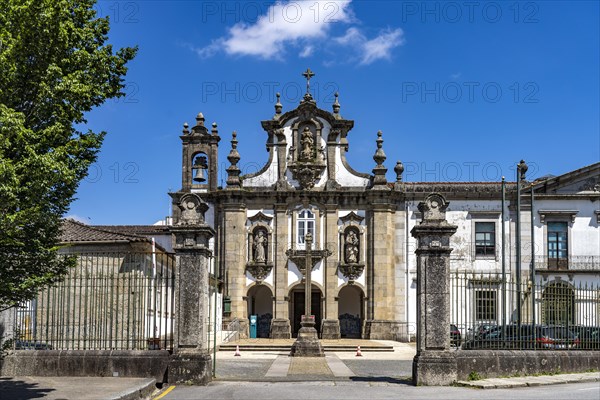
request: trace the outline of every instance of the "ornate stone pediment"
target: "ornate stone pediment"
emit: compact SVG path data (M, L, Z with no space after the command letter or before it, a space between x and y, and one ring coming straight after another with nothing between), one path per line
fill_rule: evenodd
M353 211L348 214L344 216L339 218L342 224L350 224L355 223L359 226L364 219L365 218L360 216Z
M260 222L265 222L263 223L269 224L273 217L265 214L261 211L254 215L255 216L248 217L249 223L254 224Z
M250 273L257 281L262 281L268 276L271 271L273 267L273 263L255 262L249 262L246 266L246 272Z
M356 280L361 276L364 270L365 266L363 263L353 263L345 264L339 264L339 269L343 276L347 278L351 282Z
M315 184L318 180L322 174L326 167L325 165L314 164L310 163L296 163L288 166L292 174L293 178L297 180L303 189L309 189L313 188Z

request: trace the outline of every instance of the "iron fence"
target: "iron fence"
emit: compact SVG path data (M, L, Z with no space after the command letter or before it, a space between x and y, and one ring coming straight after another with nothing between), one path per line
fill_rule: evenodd
M14 349L101 350L144 350L163 349L172 350L173 342L175 271L175 263L173 254L128 252L124 253L83 253L63 256L75 256L78 263L62 281L40 292L36 298L15 308Z
M451 323L459 329L451 329L451 344L462 349L551 349L600 350L600 281L596 275L575 285L567 279L561 280L546 280L540 277L533 283L523 274L520 286L514 274L507 274L504 279L501 273L478 274L463 272L451 273L450 283L451 307Z

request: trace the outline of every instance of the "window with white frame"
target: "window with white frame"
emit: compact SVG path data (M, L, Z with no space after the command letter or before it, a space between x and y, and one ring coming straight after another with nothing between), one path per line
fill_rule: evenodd
M476 257L489 256L495 256L495 222L475 222L475 253Z
M303 249L305 245L305 235L309 233L313 236L313 244L316 239L314 236L315 234L315 214L308 210L302 210L298 213L297 226L297 244L299 249Z

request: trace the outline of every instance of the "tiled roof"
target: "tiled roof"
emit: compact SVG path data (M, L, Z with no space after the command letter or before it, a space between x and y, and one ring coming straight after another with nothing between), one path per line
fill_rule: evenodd
M63 223L63 228L60 238L62 243L87 242L120 242L124 241L131 242L150 242L150 239L140 235L130 234L123 233L109 230L104 227L99 227L86 225L71 219L66 219Z
M170 234L169 226L165 225L94 225L94 229L95 228L128 235L149 235Z

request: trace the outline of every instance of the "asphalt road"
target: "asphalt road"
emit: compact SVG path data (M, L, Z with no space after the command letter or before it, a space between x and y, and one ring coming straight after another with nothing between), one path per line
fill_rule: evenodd
M460 387L415 387L411 385L391 382L362 380L344 382L340 381L316 382L280 382L276 383L258 382L214 382L205 387L181 386L176 386L163 396L159 400L186 400L199 399L250 400L254 399L267 400L279 400L292 399L313 400L328 399L356 400L399 399L405 400L418 399L431 399L492 400L521 399L526 400L533 399L548 400L561 399L598 400L600 396L600 384L596 382L504 389L476 389Z

